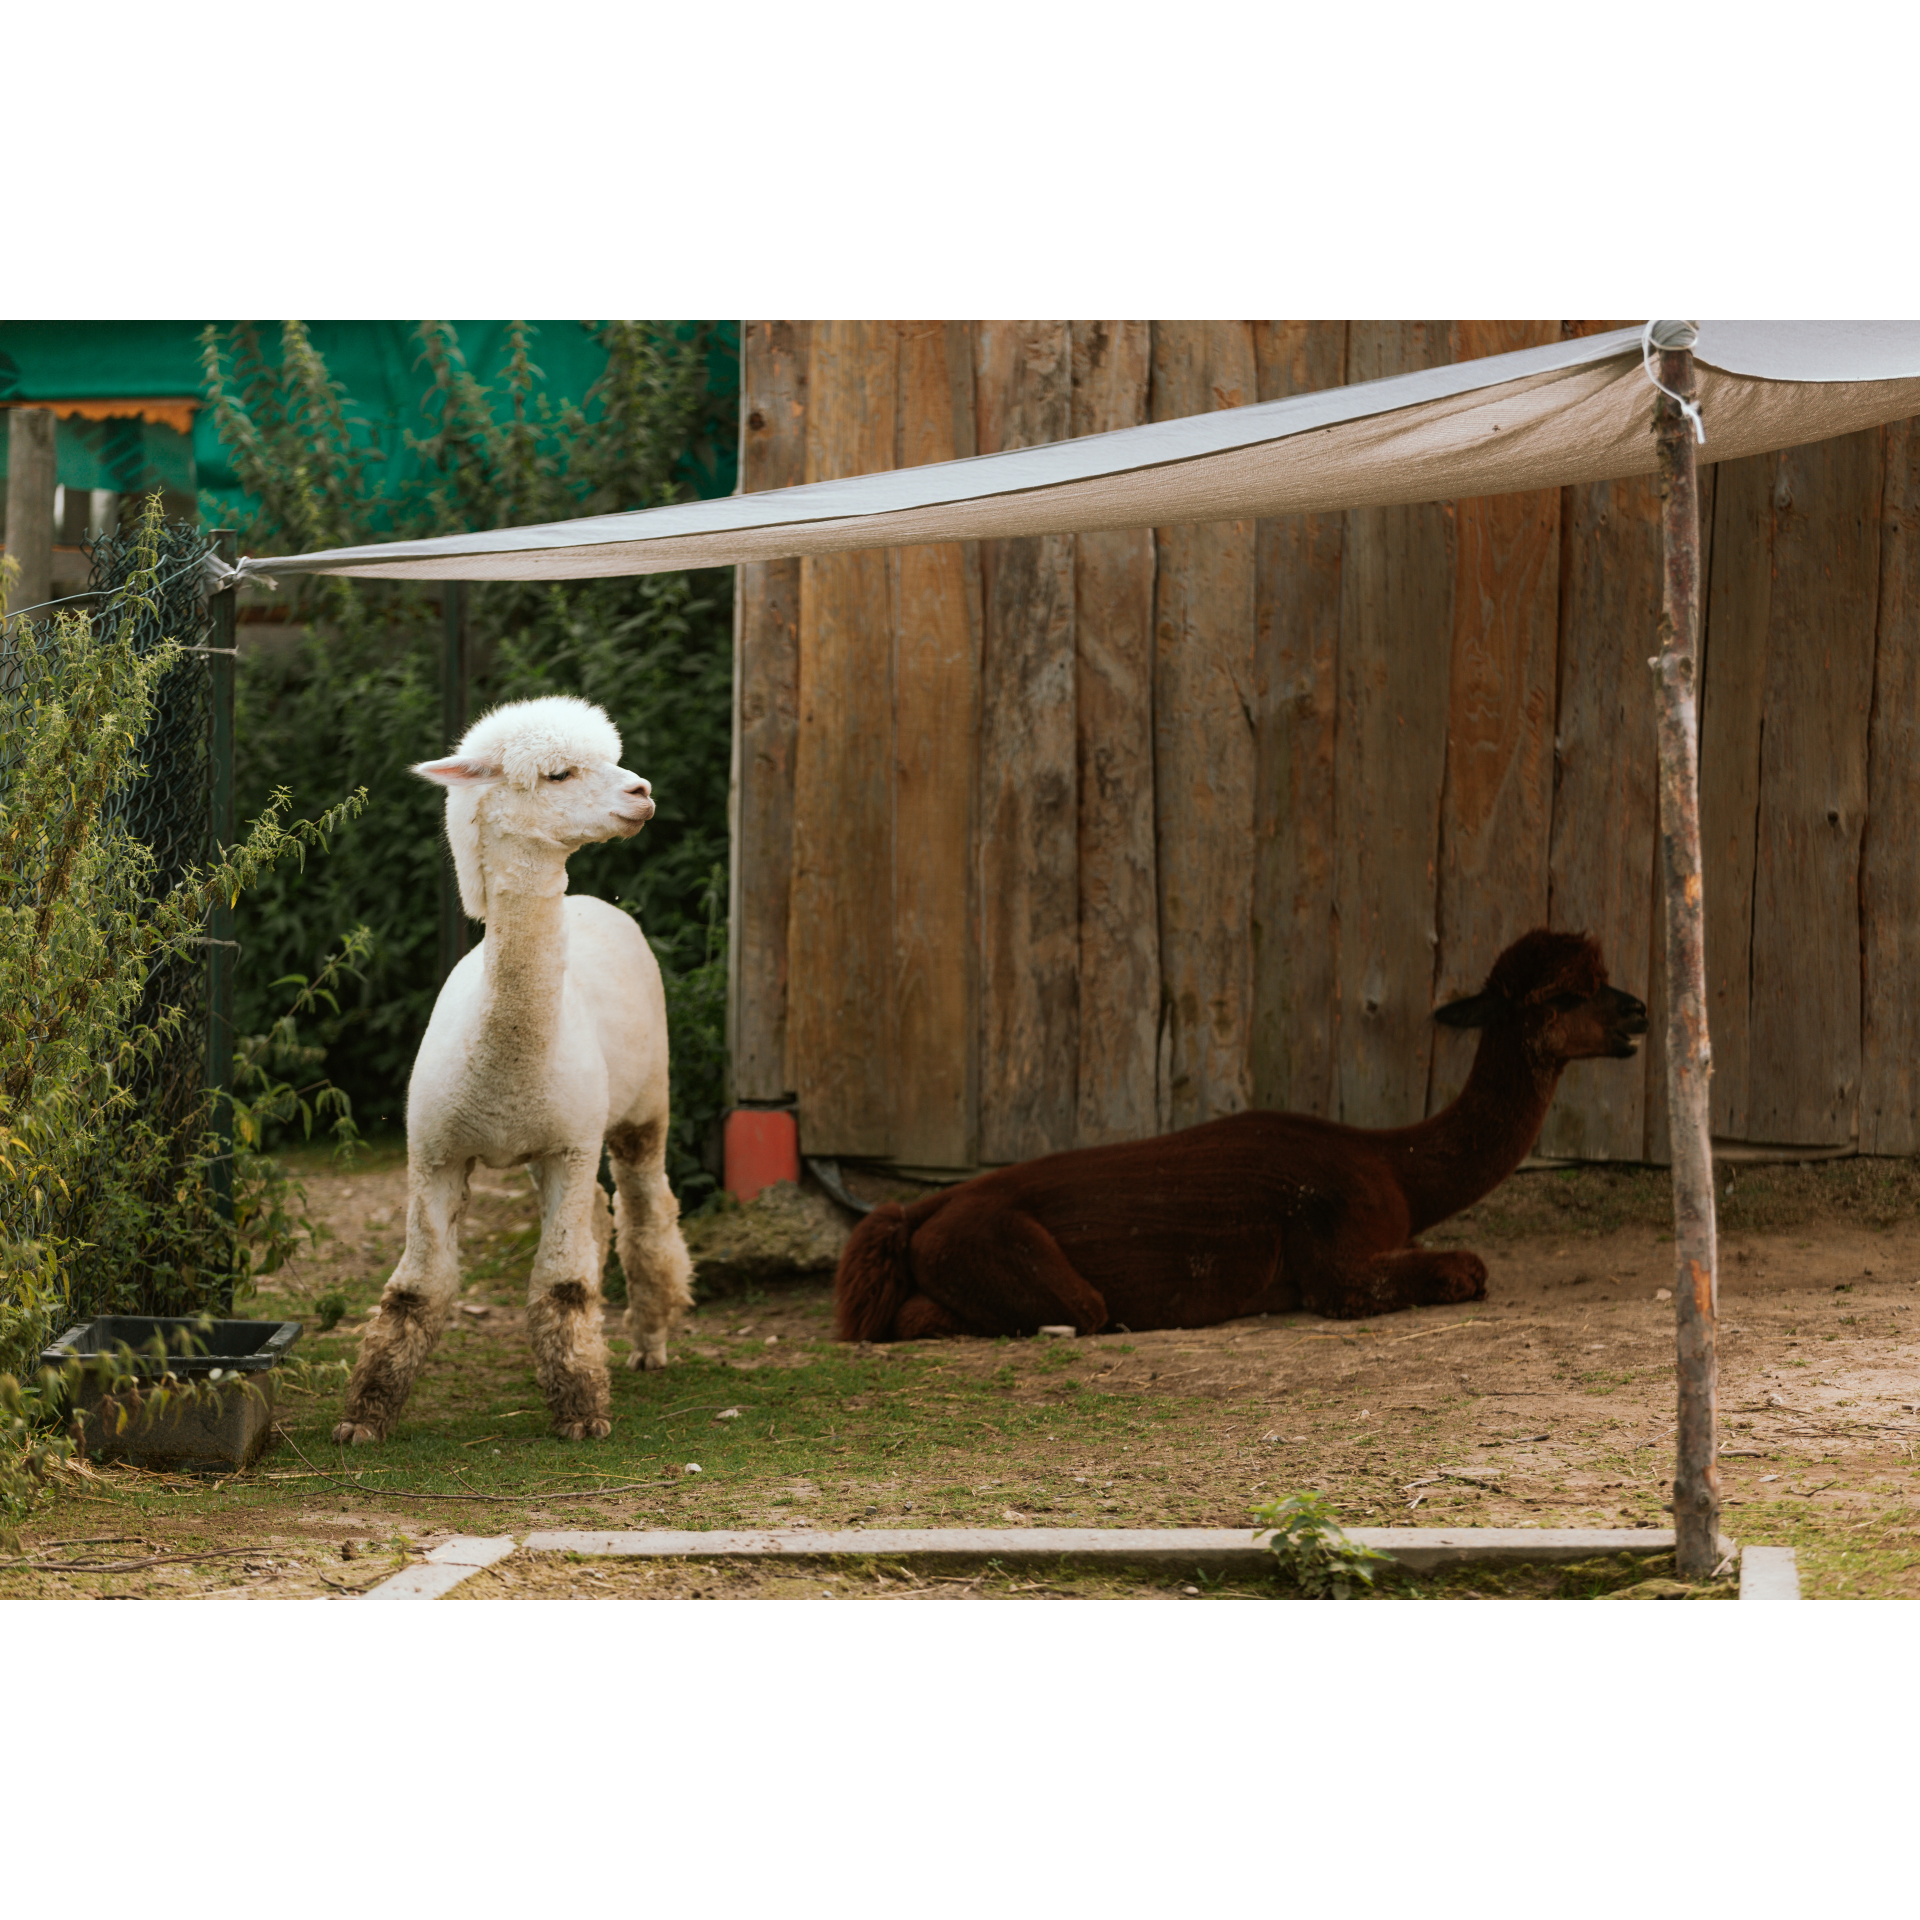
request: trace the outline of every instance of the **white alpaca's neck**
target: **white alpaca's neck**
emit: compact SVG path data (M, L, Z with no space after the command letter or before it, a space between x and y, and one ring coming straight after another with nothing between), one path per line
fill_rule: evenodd
M484 977L474 1060L496 1088L542 1083L560 1029L567 950L563 903L567 884L564 853L556 848L502 836L483 847L488 925L482 948Z

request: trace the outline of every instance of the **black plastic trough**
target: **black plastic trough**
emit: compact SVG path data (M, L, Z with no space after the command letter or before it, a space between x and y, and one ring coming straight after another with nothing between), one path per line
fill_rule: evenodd
M101 1316L69 1329L42 1353L42 1364L58 1366L70 1359L118 1351L123 1346L134 1350L134 1364L143 1375L170 1372L185 1377L221 1371L258 1372L276 1366L301 1334L300 1322L229 1320L202 1321L187 1317ZM158 1333L168 1349L165 1359L144 1351ZM193 1351L180 1351L189 1342Z
M42 1363L57 1368L75 1360L132 1349L133 1392L124 1384L113 1396L100 1378L83 1378L74 1390L74 1428L90 1454L125 1458L147 1466L229 1470L251 1464L271 1438L275 1391L274 1371L301 1333L300 1323L109 1315L72 1327L42 1352ZM165 1376L181 1383L184 1389L161 1406L140 1401L139 1386ZM143 1351L157 1335L166 1343L166 1355Z

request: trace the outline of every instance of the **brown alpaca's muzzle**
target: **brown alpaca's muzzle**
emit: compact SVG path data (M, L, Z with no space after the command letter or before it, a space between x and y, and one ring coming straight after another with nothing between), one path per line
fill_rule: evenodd
M1637 1054L1637 1037L1650 1031L1646 1005L1634 996L1616 988L1604 987L1598 998L1605 1011L1615 1039L1611 1057L1628 1058Z

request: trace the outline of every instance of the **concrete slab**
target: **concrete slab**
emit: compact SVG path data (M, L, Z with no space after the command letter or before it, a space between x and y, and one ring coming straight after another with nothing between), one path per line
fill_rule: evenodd
M1791 1548L1751 1546L1743 1550L1740 1563L1740 1600L1800 1600L1801 1595L1795 1550Z
M1655 1556L1673 1552L1676 1538L1672 1529L1497 1529L1347 1528L1348 1538L1392 1558L1412 1571L1429 1571L1456 1565L1559 1564L1615 1554ZM1734 1552L1736 1543L1721 1535L1718 1544L1722 1559Z
M509 1536L491 1538L457 1537L430 1551L420 1564L407 1568L360 1596L365 1600L435 1600L478 1571L513 1553L517 1542Z
M523 1545L529 1552L568 1552L607 1557L719 1559L813 1559L855 1556L905 1557L925 1566L996 1558L1004 1565L1054 1564L1077 1560L1215 1568L1262 1565L1269 1556L1246 1529L1105 1530L1101 1529L955 1529L797 1530L597 1533L555 1531L530 1533Z
M786 1529L757 1531L534 1532L523 1543L529 1552L568 1552L601 1557L719 1559L873 1557L908 1558L923 1566L997 1558L1003 1565L1122 1564L1190 1568L1257 1570L1271 1558L1264 1537L1243 1529L870 1529L839 1531ZM1417 1572L1458 1564L1560 1563L1618 1552L1654 1556L1674 1550L1671 1530L1429 1529L1349 1529L1349 1537Z

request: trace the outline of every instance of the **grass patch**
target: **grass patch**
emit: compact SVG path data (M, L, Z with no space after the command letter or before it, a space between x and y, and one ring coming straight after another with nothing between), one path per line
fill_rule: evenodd
M587 1448L553 1439L521 1333L456 1322L422 1372L396 1432L378 1449L337 1450L328 1436L339 1410L338 1372L324 1390L282 1401L283 1444L252 1475L191 1490L196 1511L233 1522L327 1512L387 1522L404 1515L420 1530L509 1531L541 1524L723 1528L807 1519L823 1526L1015 1524L1114 1525L1106 1505L1119 1481L1128 1507L1144 1500L1155 1523L1208 1524L1250 1524L1234 1488L1206 1472L1184 1477L1138 1450L1183 1411L1064 1380L1051 1353L1033 1356L1016 1391L989 1379L950 1376L936 1352L848 1348L825 1338L825 1306L784 1309L789 1331L771 1354L755 1333L734 1335L743 1310L735 1300L695 1315L673 1367L661 1374L613 1373L613 1438ZM168 1478L102 1470L134 1512L176 1513L184 1490ZM362 1313L378 1289L371 1281L352 1290L353 1320L302 1342L315 1365L352 1358ZM492 1288L496 1310L506 1309L515 1291L508 1276ZM811 1338L796 1319L820 1322Z
M1311 1490L1343 1526L1668 1527L1671 1465L1670 1315L1571 1251L1570 1219L1606 1232L1627 1204L1665 1203L1664 1176L1627 1168L1524 1175L1501 1193L1554 1208L1550 1230L1511 1245L1492 1299L1472 1307L1335 1325L1295 1313L1221 1329L1088 1338L932 1343L865 1351L831 1342L828 1288L813 1280L706 1300L688 1322L666 1373L614 1376L614 1438L582 1448L550 1439L521 1320L534 1238L526 1186L487 1175L464 1234L468 1305L424 1370L392 1441L341 1455L327 1437L340 1412L339 1371L400 1248L402 1143L394 1140L343 1176L316 1165L315 1196L340 1239L279 1275L245 1312L303 1317L316 1391L282 1401L289 1439L248 1475L220 1483L105 1468L39 1517L34 1543L124 1532L172 1549L254 1547L275 1566L289 1553L357 1588L378 1575L367 1558L450 1533L566 1528L1177 1526L1247 1529L1257 1504ZM1741 1541L1797 1546L1810 1597L1920 1596L1920 1484L1902 1401L1911 1327L1911 1250L1895 1247L1887 1262L1834 1263L1833 1288L1776 1294L1768 1283L1727 1310L1723 1531ZM1017 1569L965 1588L922 1574L912 1595L1213 1597L1196 1572ZM310 1591L238 1559L138 1575L0 1573L0 1593L176 1594L257 1583L262 1594ZM1838 1206L1899 1162L1735 1171L1736 1202ZM581 1594L784 1594L788 1590L702 1567L651 1576L583 1563L565 1573ZM1567 1569L1464 1569L1392 1588L1429 1597L1589 1597ZM1667 1576L1634 1557L1596 1576L1595 1595ZM1812 1223L1755 1250L1756 1272L1822 1236ZM795 1597L853 1590L806 1576ZM1270 1576L1229 1590L1277 1593ZM517 1587L565 1598L572 1586ZM1461 1237L1494 1239L1477 1219Z

